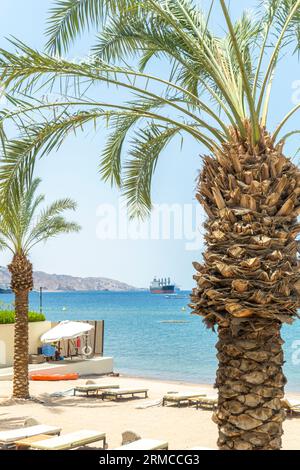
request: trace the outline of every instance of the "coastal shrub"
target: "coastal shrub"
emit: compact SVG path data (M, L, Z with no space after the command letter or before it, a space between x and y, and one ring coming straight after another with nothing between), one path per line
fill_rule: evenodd
M11 324L15 323L15 312L12 310L3 310L1 311L0 312L0 324ZM39 313L35 312L29 312L28 314L28 318L29 322L34 322L45 321L46 319L44 315L44 314Z

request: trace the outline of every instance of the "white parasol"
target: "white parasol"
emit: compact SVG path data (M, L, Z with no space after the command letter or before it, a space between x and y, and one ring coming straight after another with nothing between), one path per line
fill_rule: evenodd
M44 343L51 343L60 341L66 339L73 339L79 337L83 335L95 327L87 323L72 321L62 321L57 325L41 336L41 341Z

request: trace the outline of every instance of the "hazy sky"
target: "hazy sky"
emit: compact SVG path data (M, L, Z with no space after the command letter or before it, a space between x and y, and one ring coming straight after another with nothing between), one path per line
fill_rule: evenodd
M203 228L199 226L197 240L194 233L188 233L189 226L187 223L183 239L181 233L181 227L176 226L175 239L171 232L171 239L156 239L149 240L144 232L144 240L128 239L126 221L117 216L119 193L101 181L98 174L99 156L105 140L106 132L103 127L97 134L90 132L84 135L70 136L59 152L42 159L37 165L37 173L43 180L41 188L47 197L48 201L67 196L74 198L79 204L77 212L70 215L83 226L81 234L62 236L32 251L32 259L35 269L56 273L84 276L102 276L114 278L138 286L147 286L154 275L170 276L183 288L191 288L193 284L193 274L192 261L201 259L203 248L202 238ZM153 201L157 204L176 204L175 211L188 221L191 209L195 211L198 205L194 198L195 180L201 164L200 154L204 150L187 139L182 148L179 140L173 142L166 150L158 165L153 188ZM5 38L12 35L41 50L45 42L44 31L48 8L53 4L53 0L0 0L1 9L0 24L0 47L8 47ZM300 88L300 69L295 59L288 57L280 68L279 78L275 84L270 124L274 126L293 105L294 86ZM81 39L72 50L73 57L79 57L87 54L94 37L90 36ZM117 225L110 225L110 232L107 236L114 239L101 239L99 233L106 229L102 216L108 214L109 210L112 222L116 221ZM243 2L231 1L232 12L237 13L243 7L250 8L257 2L244 0ZM99 86L99 99L117 99L116 91ZM8 263L9 256L1 253L0 265ZM132 225L128 230L130 238L138 238ZM287 148L292 154L298 146L296 141ZM156 226L152 225L152 238L157 238ZM213 17L218 23L220 16L216 10ZM299 116L294 122L299 123ZM167 231L167 226L161 229Z

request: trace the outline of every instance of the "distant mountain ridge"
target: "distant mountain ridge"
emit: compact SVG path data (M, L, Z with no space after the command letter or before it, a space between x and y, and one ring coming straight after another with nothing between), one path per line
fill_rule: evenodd
M34 289L37 290L41 287L45 290L52 291L118 291L120 292L140 290L139 289L119 281L103 277L77 277L69 275L51 274L39 271L34 271ZM0 288L8 288L10 284L10 274L7 268L0 266Z

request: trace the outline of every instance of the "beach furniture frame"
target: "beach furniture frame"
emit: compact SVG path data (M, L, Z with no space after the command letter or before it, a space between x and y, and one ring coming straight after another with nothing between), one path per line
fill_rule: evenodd
M51 436L43 434L35 436L34 436L19 440L15 442L15 446L17 450L29 450L32 446L33 448L33 443L51 438Z
M107 445L106 440L106 434L95 431L89 430L82 430L62 435L58 437L50 438L42 441L32 442L31 448L42 450L69 450L73 449L93 443L100 441L104 442L103 443L103 449L106 449Z
M281 402L283 407L290 416L296 415L300 415L300 402L299 400L291 399L284 398Z
M200 392L201 391L189 391L187 392L177 392L167 393L163 398L162 402L162 406L164 406L168 403L176 404L179 408L183 403L188 404L190 399L199 399L206 396L205 394Z
M56 426L52 426L40 424L39 425L29 426L24 427L11 430L3 431L0 432L0 449L6 449L15 447L15 443L20 440L36 436L43 434L44 435L51 435L49 436L57 435L59 436L61 432L61 428Z
M215 397L205 396L207 397L203 397L189 398L188 401L189 405L196 405L196 409L202 408L203 409L210 409L215 410L217 407L218 403L218 399Z
M122 446L113 450L126 450L130 451L135 450L168 450L168 442L166 441L151 439L138 439L138 440Z
M101 392L103 401L106 398L111 398L117 400L128 397L135 398L139 395L144 395L143 399L148 397L148 389L142 388L133 388L123 389L119 388L121 389L112 389L104 390Z
M94 395L99 395L99 392L101 392L106 389L118 389L120 385L106 384L86 384L84 385L79 385L74 387L74 391L73 392L74 396L76 396L76 393L84 393L87 395L85 396Z

